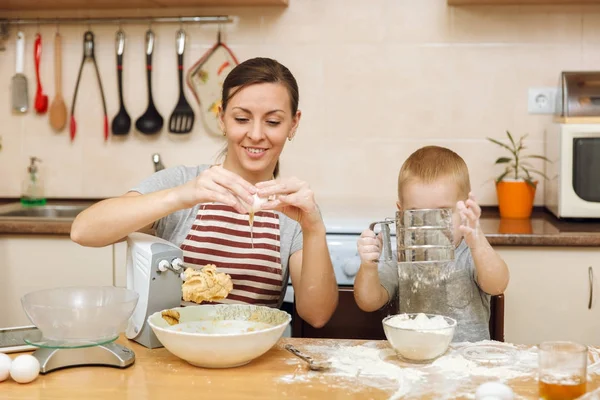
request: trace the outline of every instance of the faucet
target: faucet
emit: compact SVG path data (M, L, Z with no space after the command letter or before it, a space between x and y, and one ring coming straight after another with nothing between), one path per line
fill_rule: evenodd
M158 153L154 153L152 156L152 160L154 164L154 168L155 172L165 169L165 167L162 163L161 161L160 154Z

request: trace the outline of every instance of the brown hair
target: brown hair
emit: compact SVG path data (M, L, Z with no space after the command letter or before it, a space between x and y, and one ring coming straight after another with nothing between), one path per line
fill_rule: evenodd
M285 86L289 94L292 117L297 113L299 101L299 92L296 80L288 68L273 59L268 58L257 57L245 61L235 67L227 76L223 84L222 93L222 109L224 112L229 101L237 92L250 85L262 83L280 83ZM278 159L273 173L276 178L279 174L279 161ZM235 87L236 89L232 92Z
M404 163L401 168L398 178L398 200L403 201L401 196L403 186L408 182L412 180L417 180L426 183L431 183L443 177L449 177L457 184L459 191L459 195L464 199L468 198L470 190L470 182L468 169L466 164L462 158L456 153L449 149L438 146L425 146L412 153Z

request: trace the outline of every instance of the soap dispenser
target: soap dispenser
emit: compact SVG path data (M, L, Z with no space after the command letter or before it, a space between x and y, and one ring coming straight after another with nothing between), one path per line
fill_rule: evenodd
M22 205L27 206L37 206L44 205L46 201L44 194L44 186L36 162L41 162L42 160L34 156L30 158L30 164L27 169L27 174L23 182L21 201Z

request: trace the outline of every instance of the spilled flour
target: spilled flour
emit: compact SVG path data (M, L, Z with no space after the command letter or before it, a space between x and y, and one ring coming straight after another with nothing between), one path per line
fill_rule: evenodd
M298 366L295 373L278 378L279 383L316 382L351 391L361 391L366 386L390 393L390 399L415 398L436 394L436 398L444 398L441 396L473 398L478 385L486 381L506 382L515 379L537 379L537 347L525 348L493 341L482 341L475 344L467 343L453 343L445 355L430 364L411 364L400 361L393 350L384 342L370 342L360 345L312 345L302 346L301 349L318 360L329 360L332 364L332 368L325 372L309 371L301 360L289 360ZM474 352L479 356L489 357L487 361L474 361L467 351L481 349L488 344L509 355L501 360L490 353ZM590 348L590 363L600 360L600 354ZM593 373L600 372L600 368L592 368ZM522 397L515 395L516 399Z

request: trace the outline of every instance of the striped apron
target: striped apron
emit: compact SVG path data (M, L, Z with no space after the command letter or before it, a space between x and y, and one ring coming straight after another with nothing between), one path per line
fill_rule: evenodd
M276 307L282 294L283 278L280 254L280 232L279 215L272 211L260 211L254 215L252 239L249 223L249 214L239 214L233 207L216 203L208 203L200 206L194 222L182 245L185 266L197 269L207 264L217 265L217 270L228 274L232 277L233 289L226 299L204 304L252 304ZM182 302L182 305L196 305L190 302Z

